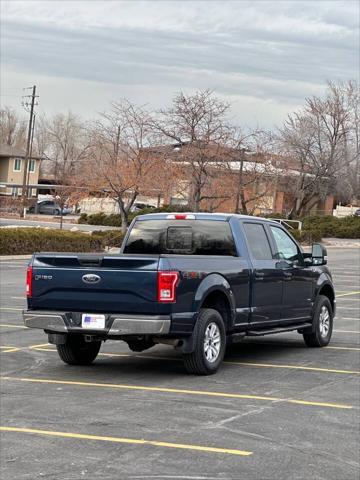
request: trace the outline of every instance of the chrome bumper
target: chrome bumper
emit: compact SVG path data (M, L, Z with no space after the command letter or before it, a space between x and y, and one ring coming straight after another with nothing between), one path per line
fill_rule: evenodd
M60 312L32 311L23 311L23 318L26 327L46 330L50 332L71 333L80 333L89 334L94 332L99 334L102 333L106 336L137 335L156 335L169 334L171 321L170 316L161 316L121 315L113 314L107 315L106 326L104 329L94 330L84 329L79 325L69 324L68 317L72 313Z

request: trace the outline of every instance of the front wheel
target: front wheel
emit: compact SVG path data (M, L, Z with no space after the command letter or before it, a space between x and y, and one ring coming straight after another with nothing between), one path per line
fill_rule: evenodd
M216 373L224 357L226 344L226 333L223 318L217 310L210 309L202 309L197 320L193 334L194 336L194 350L191 354L183 354L184 364L188 373L200 375L207 375Z
M69 335L65 344L61 344L56 346L60 358L64 362L70 365L90 365L94 361L97 356L101 346L101 341L86 342L82 336Z
M309 333L304 332L303 336L305 343L308 347L322 347L328 345L330 341L332 333L333 327L333 312L331 304L327 296L320 295L317 300L315 311L313 318L313 332Z

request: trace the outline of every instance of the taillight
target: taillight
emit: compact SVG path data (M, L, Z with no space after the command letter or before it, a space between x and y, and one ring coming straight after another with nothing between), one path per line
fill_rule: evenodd
M168 271L166 272L158 272L157 281L158 279L158 302L164 303L171 302L176 302L176 288L179 278L179 272L175 271Z
M33 269L30 265L27 269L26 282L26 293L27 297L32 297L32 293L33 275Z

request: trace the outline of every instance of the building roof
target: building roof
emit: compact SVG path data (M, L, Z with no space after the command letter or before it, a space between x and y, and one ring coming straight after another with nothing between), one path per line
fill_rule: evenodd
M26 151L21 148L12 146L11 145L3 144L0 143L0 158L10 158L14 157L19 158L25 158L26 156ZM28 157L34 160L41 160L44 158L39 156L31 155L31 157Z
M24 158L26 155L26 151L20 148L5 144L0 144L0 157L15 157Z

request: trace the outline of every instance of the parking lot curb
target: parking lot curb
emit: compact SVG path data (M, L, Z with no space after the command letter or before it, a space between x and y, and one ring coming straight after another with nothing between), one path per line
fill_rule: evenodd
M0 256L0 263L1 261L10 260L26 260L31 258L33 256L31 255L10 255L8 256Z

